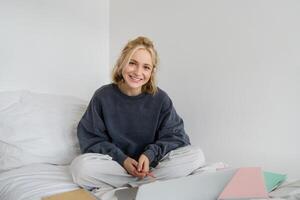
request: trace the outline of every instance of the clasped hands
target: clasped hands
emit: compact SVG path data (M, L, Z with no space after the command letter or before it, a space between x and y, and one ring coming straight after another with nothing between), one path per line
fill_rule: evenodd
M143 154L141 154L141 155L137 161L129 157L127 157L124 161L123 166L129 174L130 174L135 177L143 178L147 176L149 176L153 177L153 176L149 170L149 160L147 156Z

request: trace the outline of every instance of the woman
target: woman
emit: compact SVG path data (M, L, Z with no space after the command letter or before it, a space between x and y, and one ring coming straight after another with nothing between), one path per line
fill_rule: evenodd
M188 175L204 164L204 157L202 152L199 148L190 146L189 138L184 129L183 120L179 117L174 108L171 100L165 92L156 86L155 81L158 59L157 53L151 41L145 37L140 37L128 42L121 53L113 70L113 83L99 88L94 94L84 115L78 125L78 137L82 154L71 163L71 170L74 181L81 186L88 189L97 188L105 186L119 187L127 185L135 186L152 181L154 177L158 180L164 180Z

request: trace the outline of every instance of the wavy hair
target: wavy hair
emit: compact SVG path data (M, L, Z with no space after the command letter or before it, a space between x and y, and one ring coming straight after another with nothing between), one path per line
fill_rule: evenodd
M128 42L123 49L112 71L112 82L118 85L125 81L122 75L122 71L124 67L128 64L132 56L136 51L140 49L144 49L148 51L150 53L152 60L152 64L153 66L150 78L148 82L142 86L142 92L151 93L149 94L154 94L157 92L156 79L156 74L158 62L158 55L156 50L152 41L146 37L142 36L140 36Z

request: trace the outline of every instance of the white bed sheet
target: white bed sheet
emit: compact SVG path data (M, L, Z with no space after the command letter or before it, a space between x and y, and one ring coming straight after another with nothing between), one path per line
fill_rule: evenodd
M20 168L14 169L0 173L0 200L41 200L41 197L67 191L70 191L78 188L78 186L73 183L71 175L69 171L69 166L60 166L49 164L32 164Z

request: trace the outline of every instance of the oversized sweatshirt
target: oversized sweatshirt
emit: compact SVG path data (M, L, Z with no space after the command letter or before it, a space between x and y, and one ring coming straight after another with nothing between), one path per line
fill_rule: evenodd
M162 158L170 151L183 146L190 144L189 138L184 129L184 125L183 121L176 112L171 100L167 94L162 90L158 88L158 92L154 95L146 93L142 93L136 96L128 96L120 91L116 84L111 84L100 87L94 94L84 114L77 127L77 132L80 146L82 153L95 153L106 154L110 156L122 166L124 161L128 156L138 161L140 154L144 154L149 158L150 166L155 167Z

